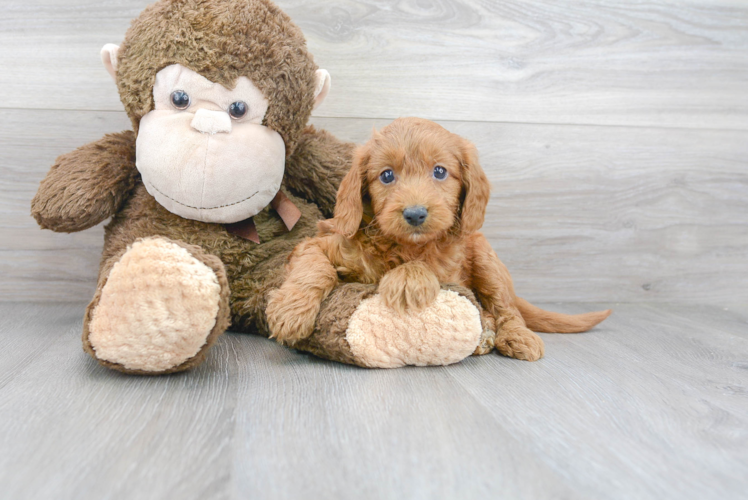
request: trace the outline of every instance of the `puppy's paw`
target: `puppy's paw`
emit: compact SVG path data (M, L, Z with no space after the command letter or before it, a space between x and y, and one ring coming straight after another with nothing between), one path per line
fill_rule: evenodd
M386 306L402 314L410 310L417 312L422 310L433 304L440 291L440 285L435 274L418 261L404 264L388 272L380 282L378 290Z
M494 340L496 349L500 354L517 359L529 361L536 361L543 357L544 353L544 344L541 338L536 334L528 329L524 328L522 330L518 329L505 334L499 333Z
M291 345L310 336L313 332L316 319L320 309L320 305L315 298L310 298L282 288L270 292L266 312L269 329L271 333L270 338L275 338L280 344Z

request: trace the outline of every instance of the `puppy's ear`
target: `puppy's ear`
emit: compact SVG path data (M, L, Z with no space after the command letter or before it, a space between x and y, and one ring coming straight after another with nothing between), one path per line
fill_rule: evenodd
M353 236L359 228L363 215L363 193L366 183L366 176L370 155L370 147L368 143L358 147L354 154L352 167L343 179L338 190L332 223L334 231L349 238Z
M478 160L478 153L476 147L469 141L463 140L460 147L462 176L464 194L461 210L461 227L463 234L468 234L479 230L484 222L486 209L490 196L490 187L489 182Z

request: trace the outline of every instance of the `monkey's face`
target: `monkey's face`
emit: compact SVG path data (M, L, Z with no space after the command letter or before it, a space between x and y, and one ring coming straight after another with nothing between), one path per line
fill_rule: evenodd
M136 164L147 190L166 209L185 218L217 223L233 223L249 218L267 206L279 190L285 169L285 144L280 134L262 125L269 103L259 89L246 77L239 78L234 89L230 90L177 63L158 71L153 91L155 108L141 119L136 146Z

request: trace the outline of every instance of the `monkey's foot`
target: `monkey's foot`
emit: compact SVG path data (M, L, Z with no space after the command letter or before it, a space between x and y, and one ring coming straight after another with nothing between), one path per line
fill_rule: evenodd
M453 287L461 292L445 289L440 290L434 303L421 311L400 315L387 307L373 285L345 284L337 288L323 303L313 336L294 346L326 358L366 367L391 368L406 366L446 365L458 362L476 352L480 353L481 346L492 341L484 332L480 312L470 292L460 287Z
M200 363L211 344L228 326L228 286L223 265L216 257L206 254L198 247L177 243L161 237L154 237L136 241L112 266L106 281L99 289L88 309L84 326L84 349L106 366L129 373L156 374L185 370Z

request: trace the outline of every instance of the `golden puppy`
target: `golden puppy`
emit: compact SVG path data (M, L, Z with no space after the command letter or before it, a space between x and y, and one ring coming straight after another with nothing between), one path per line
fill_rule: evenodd
M541 310L515 295L510 274L479 230L483 223L489 196L489 183L478 161L477 151L471 143L430 121L414 118L395 120L357 150L352 167L340 185L333 219L319 223L319 235L300 243L290 256L285 284L270 296L267 312L272 336L289 345L310 336L321 303L339 281L379 284L378 291L387 305L399 313L423 309L433 302L440 290L440 283L460 284L472 290L484 309L489 328L496 332L495 348L506 356L533 361L544 355L543 341L531 329L542 332L582 332L594 326L610 314L610 310L571 316Z

